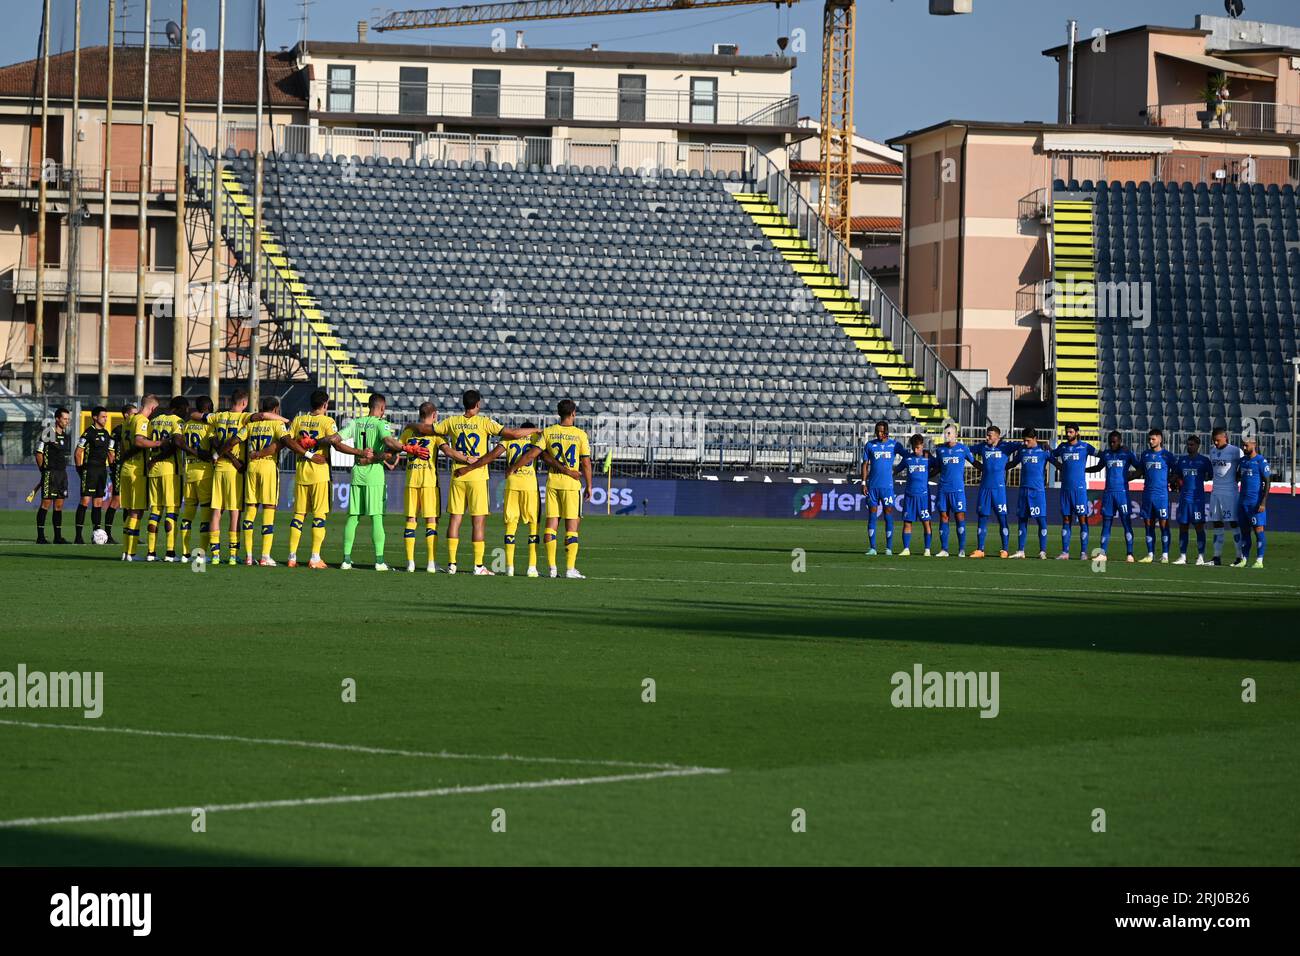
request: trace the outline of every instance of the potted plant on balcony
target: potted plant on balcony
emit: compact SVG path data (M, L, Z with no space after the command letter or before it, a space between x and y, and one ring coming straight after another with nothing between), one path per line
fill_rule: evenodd
M1229 96L1227 75L1221 72L1212 74L1208 77L1206 85L1201 92L1202 101L1206 104L1206 110L1197 113L1197 119L1201 121L1202 128L1209 128L1214 121L1222 122L1227 110L1226 102Z

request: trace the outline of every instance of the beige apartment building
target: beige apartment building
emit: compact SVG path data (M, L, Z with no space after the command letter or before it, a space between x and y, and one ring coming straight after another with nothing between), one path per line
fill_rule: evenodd
M1049 275L1048 230L1043 214L1054 181L1217 182L1297 183L1300 130L1289 123L1300 102L1290 55L1234 49L1205 53L1212 31L1143 26L1107 35L1105 53L1090 52L1093 40L1083 28L1076 49L1075 123L946 121L887 141L902 151L905 171L900 306L945 361L960 369L987 369L990 387L1010 387L1018 398L1040 391L1050 339L1050 317L1044 311L1044 286ZM1269 99L1271 110L1251 112L1229 100L1230 118L1207 122L1188 106L1189 90L1203 88L1211 74L1225 71L1227 59L1269 73L1269 80L1229 77L1231 88ZM1064 47L1044 51L1065 63ZM1058 77L1063 86L1067 75L1062 65Z

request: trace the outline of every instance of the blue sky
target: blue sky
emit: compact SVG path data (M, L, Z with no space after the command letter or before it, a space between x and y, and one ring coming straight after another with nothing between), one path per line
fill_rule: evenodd
M1052 62L1039 52L1064 41L1066 19L1077 17L1083 36L1097 27L1114 30L1147 23L1191 28L1197 13L1223 14L1220 0L974 0L972 16L929 17L927 0L858 0L856 122L860 133L880 140L948 118L999 120L1055 119L1055 76ZM714 42L738 42L743 53L760 54L776 51L775 37L803 28L808 50L800 55L794 81L804 115L815 115L819 108L821 2L805 0L778 12L773 5L523 23L528 46L578 48L597 42L605 49L708 52ZM353 40L359 18L371 19L386 8L348 0L315 0L308 13L311 39ZM7 29L0 36L0 62L9 63L33 57L37 49L40 14L39 0L23 0L6 10ZM371 40L488 46L492 26L371 34ZM295 0L267 0L268 48L294 44L299 37L301 7ZM254 46L253 0L228 0L229 45ZM1246 0L1246 18L1300 25L1298 0ZM71 0L55 0L53 49L72 48ZM103 43L105 0L85 0L84 43ZM217 0L190 0L191 24L206 26L215 45ZM155 21L179 17L180 0L154 0ZM128 0L132 28L140 30L145 0Z

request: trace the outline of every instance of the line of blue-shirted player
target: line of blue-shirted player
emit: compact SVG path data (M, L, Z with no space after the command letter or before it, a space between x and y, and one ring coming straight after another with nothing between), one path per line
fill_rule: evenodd
M1066 438L1053 449L1039 442L1035 428L1024 428L1021 441L1003 441L997 426L988 427L985 441L969 446L959 441L956 427L945 427L943 443L929 453L922 435L913 435L906 446L890 437L887 422L875 425L875 437L862 448L862 482L868 505L868 556L875 556L878 519L884 517L885 554L892 554L895 506L902 512L902 556L910 555L913 524L922 523L926 557L932 554L932 513L940 516L940 548L936 557L949 557L950 525L955 523L959 557L966 557L966 465L979 472L977 548L969 557L983 559L990 518L998 520L1001 557L1024 558L1029 523L1037 524L1040 559L1047 559L1047 471L1049 464L1059 472L1063 546L1057 560L1069 560L1074 526L1079 529L1081 559L1089 560L1088 473L1106 473L1101 503L1101 548L1092 557L1105 560L1115 518L1123 524L1128 562L1134 562L1133 509L1129 499L1129 482L1137 477L1144 482L1137 515L1145 522L1147 553L1138 563L1169 562L1171 512L1180 525L1180 555L1175 564L1186 564L1190 528L1196 528L1197 565L1220 564L1225 526L1231 529L1238 553L1233 567L1246 567L1253 542L1257 553L1254 567L1262 568L1266 542L1266 506L1271 480L1269 465L1252 437L1242 441L1245 449L1229 444L1225 428L1215 428L1209 456L1200 453L1199 437L1188 438L1185 454L1176 457L1164 447L1160 429L1149 431L1148 448L1137 455L1123 447L1121 434L1111 431L1105 451L1081 440L1078 426L1066 427ZM1017 465L1022 469L1018 509L1018 550L1010 555L1006 472ZM1213 559L1206 560L1206 518L1215 526ZM904 481L903 495L896 495L896 480ZM1207 499L1205 482L1213 486ZM1177 494L1177 509L1170 500Z

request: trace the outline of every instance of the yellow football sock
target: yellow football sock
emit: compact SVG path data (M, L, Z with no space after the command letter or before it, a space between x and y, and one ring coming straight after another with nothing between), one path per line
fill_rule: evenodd
M176 533L176 513L166 513L165 520L166 539L167 551L170 555L175 553Z
M449 564L456 564L459 540L457 537L448 537L447 541L448 545Z
M565 549L566 557L566 564L568 569L574 569L576 566L576 562L579 549L579 538L577 534L571 534L566 536L566 545Z
M212 521L209 525L209 550L214 560L220 555L221 539L219 521Z
M513 568L515 559L517 522L507 522L505 525L504 542L505 546L505 560L507 568Z
M228 537L227 541L228 547L228 556L233 558L237 555L239 540L239 535L236 530L232 529L228 531ZM238 512L233 513L238 517Z
M296 557L300 542L305 514L294 514L291 520L288 545L288 553L293 556Z
M321 553L326 533L326 522L324 518L313 518L312 539L312 556L319 556Z
M545 547L549 566L553 568L556 567L556 553L557 549L555 532L548 530L544 536Z
M193 521L196 515L197 509L197 503L187 504L186 509L182 512L180 530L180 552L185 555L189 555L189 544Z
M138 543L138 534L139 516L128 515L125 522L126 546L126 553L133 556L137 553Z
M528 564L529 568L536 567L538 534L538 527L535 521L529 525L530 532L528 546Z
M473 541L473 545L474 565L477 567L483 565L483 560L485 548L485 541Z
M251 556L253 551L254 526L257 513L257 509L256 505L250 505L244 513L241 523L241 528L243 541L243 545L245 554Z
M262 557L271 557L274 538L275 508L267 506L263 508L262 535Z
M409 565L414 562L415 546L415 539L417 520L416 516L408 515L405 522L404 541L407 561Z
M150 512L147 528L147 534L148 554L154 554L156 547L156 541L158 529L158 525L161 518L159 514Z
M436 559L436 548L437 540L436 519L428 522L426 527L425 536L428 563L434 563Z

